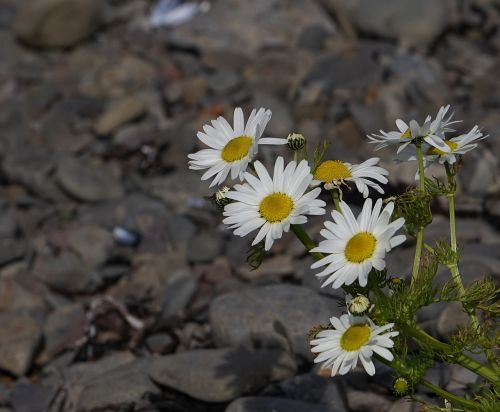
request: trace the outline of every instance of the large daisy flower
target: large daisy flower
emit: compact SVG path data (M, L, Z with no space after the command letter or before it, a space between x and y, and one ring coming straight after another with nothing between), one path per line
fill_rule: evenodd
M320 331L311 342L312 347L311 351L318 354L314 361L316 363L324 362L323 368L331 368L331 377L337 374L344 375L356 367L359 359L367 373L371 376L375 374L375 367L371 359L374 352L390 362L395 356L386 348L391 348L395 345L392 338L398 335L398 331L388 331L395 325L391 323L380 327L376 325L367 317L357 317L345 314L339 318L331 317L330 321L334 329Z
M310 168L305 160L301 161L298 165L293 160L284 169L284 162L282 157L278 157L275 163L273 179L259 161L254 162L257 177L247 172L243 175L247 183L235 185L233 190L226 193L226 197L234 200L224 208L224 223L234 230L235 235L244 236L256 229L260 229L252 244L257 244L265 238L265 250L269 250L275 240L281 238L283 232L287 232L292 224L304 224L307 220L306 215L321 215L325 213L325 202L316 198L320 193L320 187L305 193L312 180Z
M270 138L261 138L264 130L272 115L271 111L261 108L259 110L253 109L245 125L243 110L237 107L234 111L234 124L233 128L223 116L212 121L212 125L203 125L203 132L198 132L197 137L205 144L210 147L188 155L190 169L199 170L208 169L203 175L201 179L206 180L215 176L210 187L223 183L229 173L233 180L238 177L243 181L243 175L249 163L257 153L259 144L274 144L274 140Z
M328 277L321 287L331 284L336 289L345 284L350 286L356 279L362 287L366 286L369 272L373 268L382 271L385 267L384 255L394 247L400 245L405 239L404 235L393 236L404 224L404 219L400 218L389 224L394 208L394 203L389 203L381 212L383 200L379 199L372 208L372 199L366 199L362 210L357 219L344 201L340 203L341 213L335 210L331 211L334 222L325 221L325 227L320 233L326 240L321 241L318 246L310 251L325 253L325 257L315 262L310 268L315 269L326 265L322 272L315 275L320 278Z
M380 134L367 135L371 143L376 143L375 151L394 144L399 145L397 152L398 154L417 138L420 137L430 145L444 152L449 152L449 148L444 142L444 134L449 131L454 131L448 126L458 121L452 121L453 113L446 118L450 105L440 108L434 121L429 114L421 126L416 120L411 120L408 124L400 119L396 120L397 131L392 131L386 132L380 129Z
M379 158L371 158L358 165L352 165L349 163L338 160L328 160L320 163L314 172L312 184L317 185L324 183L325 189L330 189L334 187L340 187L341 183L354 182L358 190L365 198L368 197L370 187L383 195L383 190L375 181L385 184L389 181L386 177L389 173L386 169L378 166Z
M449 148L449 152L442 151L434 147L430 147L425 152L425 160L432 162L437 160L442 164L447 163L452 164L456 162L457 156L462 155L472 150L477 147L477 142L482 140L489 136L482 134L477 125L467 133L444 141Z

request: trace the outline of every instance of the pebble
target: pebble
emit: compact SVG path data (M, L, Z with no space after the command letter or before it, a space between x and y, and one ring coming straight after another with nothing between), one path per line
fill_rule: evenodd
M29 382L22 382L15 385L10 393L10 405L12 406L13 412L36 412L49 411L51 404L57 393L57 389Z
M197 280L191 272L183 271L178 271L172 275L162 293L163 297L163 300L161 312L161 317L167 319L172 317L181 315L193 297L197 289Z
M10 313L0 313L0 323L2 326L0 329L0 362L1 368L17 376L22 376L27 372L31 366L34 355L42 336L40 328L37 322L26 316L20 316Z
M143 101L137 96L131 96L119 100L111 104L96 121L94 129L97 134L105 136L112 133L125 124L138 118L144 114L146 110L146 107Z
M273 285L249 289L239 292L232 292L218 297L210 304L210 322L213 332L213 337L217 346L229 346L244 342L254 342L264 347L274 347L289 348L295 353L307 359L312 359L307 334L312 327L327 323L330 317L339 314L341 310L335 301L319 296L309 289L290 285Z
M22 240L7 238L0 238L0 266L22 259L26 252L27 248L26 242Z
M391 406L391 401L380 395L372 392L363 391L355 390L347 390L347 398L348 404L350 409L356 411L384 412L388 411Z
M339 410L334 407L280 398L274 397L249 397L245 398L241 398L234 401L228 406L225 412L338 412Z
M98 0L32 0L23 4L16 17L14 28L16 35L27 44L35 47L64 48L73 46L92 35L99 27L102 21L101 5Z
M72 196L82 201L95 202L117 198L123 195L123 188L115 171L110 165L106 164L90 162L82 159L71 157L66 157L59 160L56 173L57 182Z
M158 384L172 388L200 400L208 402L227 402L247 393L254 393L271 381L282 380L295 374L296 368L295 362L290 356L283 352L272 350L250 350L242 348L226 348L224 349L203 349L169 355L156 359L151 369L150 376Z
M219 255L221 254L222 248L222 237L220 232L213 230L207 230L197 234L191 242L187 252L187 258L192 263L200 263L209 262L215 259Z
M446 338L460 327L466 327L470 322L468 315L465 312L460 302L449 302L446 306L441 312L438 319L437 325L437 329L442 338Z
M109 257L114 244L112 236L110 232L96 225L90 225L86 226L82 226L70 233L68 240L69 246L82 260L90 268L96 267L104 263Z

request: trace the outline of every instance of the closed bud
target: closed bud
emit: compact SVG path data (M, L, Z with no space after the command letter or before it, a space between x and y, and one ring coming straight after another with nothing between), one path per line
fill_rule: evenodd
M348 310L351 314L355 316L359 316L363 315L371 309L371 303L369 299L363 295L358 295L352 299L348 294L346 301Z
M400 377L395 380L395 381L393 385L393 389L394 393L398 396L403 396L409 393L410 386L408 382L405 378L401 377Z
M223 209L227 204L231 203L232 200L226 197L226 193L230 190L228 186L224 186L214 194L214 199L216 204L218 208Z
M290 133L287 138L287 144L290 149L294 151L297 151L303 149L306 143L306 139L305 138L302 134L294 133Z

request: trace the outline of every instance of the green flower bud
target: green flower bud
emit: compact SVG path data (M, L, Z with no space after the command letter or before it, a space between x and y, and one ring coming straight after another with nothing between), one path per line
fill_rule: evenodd
M399 377L394 381L393 388L394 393L398 396L403 396L409 393L410 386L408 382L405 378L401 377Z
M287 144L290 149L294 151L296 151L300 150L304 147L306 143L306 139L305 138L302 134L294 133L290 133L287 138Z

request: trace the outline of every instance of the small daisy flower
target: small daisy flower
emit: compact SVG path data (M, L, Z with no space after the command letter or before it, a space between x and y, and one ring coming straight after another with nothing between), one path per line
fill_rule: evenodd
M375 367L371 359L374 352L390 362L395 356L387 349L395 346L392 338L398 335L398 331L388 331L395 325L391 323L380 327L376 325L367 317L357 317L350 315L343 315L339 318L333 317L329 319L334 329L320 331L311 342L312 347L311 351L319 354L313 362L318 363L323 362L323 368L331 368L331 376L346 374L357 366L359 359L367 373L372 377L375 373Z
M477 125L467 133L444 141L444 142L449 148L449 152L444 152L434 147L429 147L425 152L425 159L430 162L438 160L442 164L447 163L452 164L456 162L458 156L466 153L477 147L477 142L489 137L482 134Z
M384 194L383 190L375 181L385 184L389 181L386 177L389 173L386 169L378 166L379 158L371 158L358 165L352 165L349 163L338 160L327 160L318 165L313 175L314 179L311 184L315 185L324 184L325 189L330 189L335 187L339 188L341 184L348 182L354 182L359 192L366 198L369 193L369 188L375 189L379 193Z
M202 132L197 132L197 137L210 148L201 150L196 153L188 155L190 169L199 170L208 169L203 175L201 179L206 180L214 177L210 187L223 183L229 174L233 180L238 177L243 181L243 175L249 163L257 153L259 144L275 144L273 138L261 138L265 128L271 118L272 112L261 107L258 111L253 109L245 125L243 110L237 107L234 111L234 124L233 128L223 116L212 121L212 125L205 125Z
M453 113L446 118L445 117L450 107L449 105L441 108L433 121L429 114L421 126L416 120L411 120L408 124L400 119L396 120L397 131L393 131L387 132L380 130L380 134L367 135L371 143L376 143L375 151L394 144L399 145L397 152L398 154L417 138L420 137L430 145L444 152L448 152L449 148L444 142L444 134L449 131L454 131L448 126L458 121L452 121Z
M315 275L320 278L328 277L321 287L332 284L332 288L336 289L344 285L351 285L356 279L362 287L366 286L369 272L373 269L381 270L385 268L385 254L395 247L401 244L406 239L404 235L393 236L404 225L404 218L400 218L390 223L389 222L394 209L394 202L388 203L382 211L382 199L378 199L372 210L372 201L370 198L365 200L363 208L357 219L344 201L340 203L341 213L335 210L331 211L334 222L324 221L325 228L319 233L327 239L322 241L310 252L320 252L326 254L326 256L312 264L311 268L315 269L326 265L322 272Z
M247 183L235 185L233 190L226 193L226 197L235 200L226 206L223 213L226 218L222 221L234 230L234 235L245 236L252 231L260 229L251 245L257 244L265 238L265 250L269 250L275 240L281 238L283 233L289 231L290 224L302 224L307 222L306 215L321 215L325 213L325 202L316 198L320 193L320 188L305 193L312 179L310 168L305 160L301 161L298 165L293 160L284 169L284 161L282 157L278 157L275 163L273 179L259 161L254 162L257 177L247 172L243 175Z

